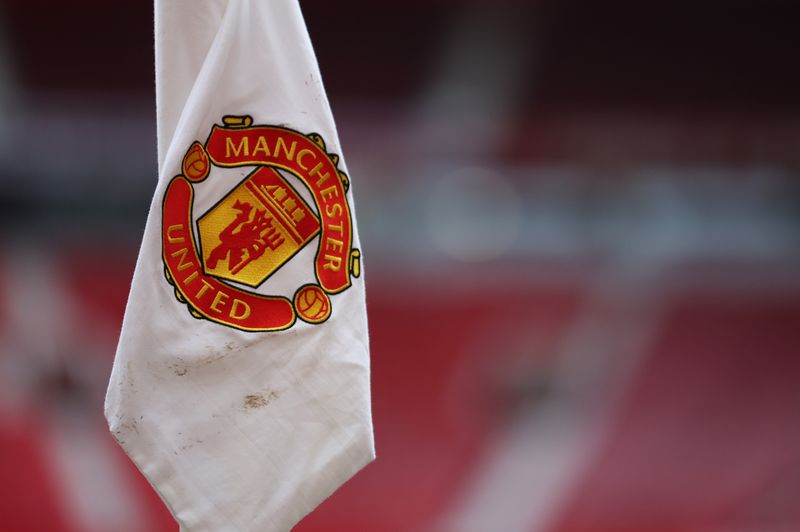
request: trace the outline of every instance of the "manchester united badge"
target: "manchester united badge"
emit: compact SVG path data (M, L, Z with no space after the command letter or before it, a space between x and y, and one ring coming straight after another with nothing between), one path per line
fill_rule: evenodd
M204 145L196 141L189 146L183 159L181 171L168 185L163 201L162 252L166 278L173 287L177 299L186 305L193 316L245 331L273 331L286 329L294 325L297 317L310 324L322 323L332 315L331 296L346 290L360 273L360 251L354 247L351 212L346 195L349 187L348 177L338 169L338 155L327 153L324 139L316 133L305 134L282 126L253 125L251 116L224 116L221 125L214 125ZM300 284L292 293L269 293L270 278L289 263L311 255L300 251L316 243L313 265L314 282ZM253 168L225 194L195 217L196 188L200 183L223 178L211 175L214 168Z

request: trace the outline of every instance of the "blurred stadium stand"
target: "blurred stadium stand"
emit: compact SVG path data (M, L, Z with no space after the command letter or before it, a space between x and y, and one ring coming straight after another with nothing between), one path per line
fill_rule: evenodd
M799 5L783 0L636 2L632 0L410 1L398 6L360 0L302 3L335 115L353 183L366 263L372 349L377 460L296 527L298 531L464 532L800 531L800 134ZM162 503L108 435L102 415L102 402L135 259L156 180L152 8L148 2L0 2L0 239L0 530L12 532L148 532L178 530Z

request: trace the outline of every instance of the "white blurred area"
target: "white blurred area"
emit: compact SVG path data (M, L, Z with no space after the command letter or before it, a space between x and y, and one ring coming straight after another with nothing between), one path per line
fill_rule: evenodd
M364 253L373 351L374 412L379 459L296 528L304 532L340 530L479 532L800 530L800 430L794 420L799 409L800 207L799 185L800 79L793 66L795 6L785 1L663 5L646 9L631 0L601 6L584 1L412 2L387 17L384 6L352 0L332 6L302 2L334 111L350 173ZM150 6L124 5L116 17L98 0L40 11L22 0L0 2L0 214L3 222L0 273L0 531L177 531L159 500L107 435L101 415L104 392L137 248L156 181Z

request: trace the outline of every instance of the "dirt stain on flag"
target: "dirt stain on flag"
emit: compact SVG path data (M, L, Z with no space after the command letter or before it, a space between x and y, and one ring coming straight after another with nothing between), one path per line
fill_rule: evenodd
M246 410L256 410L267 406L279 397L278 393L274 391L268 391L270 392L249 394L244 397L243 404L243 408Z
M224 359L229 353L221 353L215 352L210 355L199 359L188 362L179 356L175 357L176 362L168 364L168 368L177 376L181 377L187 375L190 369L198 369ZM234 350L234 347L232 343L226 343L225 347L229 352Z

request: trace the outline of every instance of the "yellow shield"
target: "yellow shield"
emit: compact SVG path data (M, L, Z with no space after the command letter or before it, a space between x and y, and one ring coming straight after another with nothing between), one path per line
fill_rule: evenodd
M293 256L320 232L319 219L297 192L274 168L262 167L252 173L197 221L204 270L208 274L254 287L258 286Z

